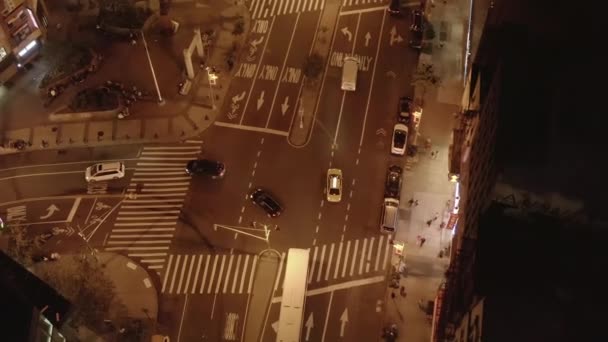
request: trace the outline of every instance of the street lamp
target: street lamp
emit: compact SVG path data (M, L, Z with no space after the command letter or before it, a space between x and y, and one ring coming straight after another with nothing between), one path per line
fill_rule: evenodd
M158 102L160 106L164 105L165 103L161 95L158 83L156 77L150 54L148 48L147 43L143 31L144 30L140 31L145 49L147 57L151 71L157 94L158 98Z

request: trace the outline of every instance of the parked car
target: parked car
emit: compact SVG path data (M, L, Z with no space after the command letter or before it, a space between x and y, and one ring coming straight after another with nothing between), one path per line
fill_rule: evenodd
M330 202L336 203L341 201L342 187L342 172L340 169L330 168L327 172L327 178L326 193L327 201Z
M92 182L105 181L123 178L125 175L125 165L121 162L107 162L103 163L99 163L86 168L85 173L85 180L88 182Z
M260 188L256 188L249 196L253 203L261 207L267 214L271 218L280 216L283 210L282 206L279 203L269 192Z
M208 176L214 179L223 178L225 174L226 170L225 166L222 162L206 159L196 159L188 162L186 166L186 173L190 175L199 175Z
M392 165L388 168L387 173L385 187L385 197L396 198L394 199L399 199L402 185L402 175L403 171L402 168L396 165Z
M398 119L397 117L398 122L402 123L407 125L410 122L412 114L412 99L404 96L399 99L398 112Z
M412 23L410 27L411 32L412 31L417 31L421 32L424 31L424 14L421 10L417 9L417 10L412 11Z
M404 155L406 148L408 131L408 127L401 123L397 123L394 127L392 139L391 149L391 153L397 155Z

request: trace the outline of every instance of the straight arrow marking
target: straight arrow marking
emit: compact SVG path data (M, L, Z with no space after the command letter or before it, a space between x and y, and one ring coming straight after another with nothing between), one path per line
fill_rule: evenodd
M257 101L257 110L259 110L263 104L264 102L264 96L265 92L263 90L260 94L260 96Z
M341 325L340 330L340 337L343 337L344 335L344 331L346 324L348 321L348 313L347 308L345 308L340 318Z
M288 101L290 97L286 96L281 106L282 115L284 116L289 107Z

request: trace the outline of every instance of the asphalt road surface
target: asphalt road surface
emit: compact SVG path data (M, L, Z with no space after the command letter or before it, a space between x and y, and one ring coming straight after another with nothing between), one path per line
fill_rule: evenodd
M304 148L293 148L286 138L297 111L302 85L302 64L311 51L323 4L294 2L293 8L257 0L248 3L254 15L246 53L235 67L235 77L218 122L203 134L201 141L145 146L134 145L70 150L65 153L44 151L5 157L1 160L0 180L4 190L0 196L0 214L5 221L28 226L28 233L54 232L48 248L63 252L94 248L123 253L145 266L155 278L161 297L160 322L174 341L240 341L251 296L254 291L253 276L259 253L271 247L283 257L274 284L272 305L254 315L266 315L261 341L275 341L287 248L311 248L303 341L371 341L378 338L391 249L388 236L379 232L379 218L387 166L394 164L403 166L405 158L390 156L390 138L396 119L398 97L413 94L409 85L418 55L406 46L409 39L409 14L399 18L389 16L381 3L345 0L329 55L329 63L323 79L311 140ZM84 167L103 160L123 160L128 170L125 179L90 186L83 180ZM201 156L224 162L227 169L224 179L186 176L184 168L187 161ZM286 209L280 217L271 219L246 196L257 187L269 190ZM356 92L340 90L342 58L354 54L361 61ZM329 204L325 199L326 172L329 167L342 169L344 177L342 202Z

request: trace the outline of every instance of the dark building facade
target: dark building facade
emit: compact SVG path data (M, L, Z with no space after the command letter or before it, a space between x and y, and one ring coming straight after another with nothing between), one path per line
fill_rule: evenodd
M474 46L472 63L462 104L461 123L454 131L450 159L450 175L459 181L460 197L458 222L454 239L450 266L440 293L434 328L434 341L596 341L595 336L601 336L598 317L608 317L584 303L591 297L575 293L582 289L597 299L603 296L597 287L587 285L587 281L563 256L570 255L578 263L595 262L603 264L603 254L567 253L588 243L578 232L603 239L602 231L608 221L602 198L608 188L602 178L608 171L597 154L599 146L606 146L603 135L601 94L596 82L604 69L596 43L600 36L599 21L593 10L585 9L581 11L564 1L503 1L490 2L478 44ZM560 269L566 277L583 277L578 285L559 281ZM567 234L574 234L571 246L567 242ZM590 325L580 324L583 316ZM588 269L589 276L600 276Z

